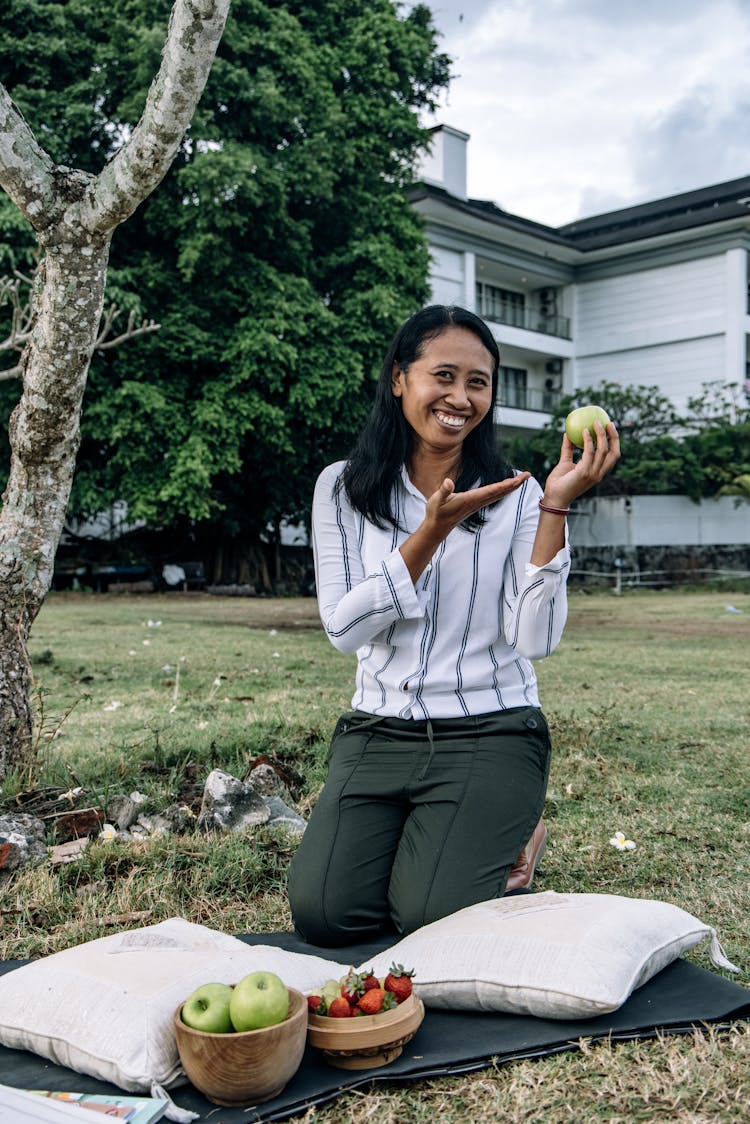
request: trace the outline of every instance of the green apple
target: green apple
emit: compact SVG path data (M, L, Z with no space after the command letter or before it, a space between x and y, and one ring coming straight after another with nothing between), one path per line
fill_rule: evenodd
M231 1021L236 1031L255 1030L278 1023L287 1018L289 1010L289 1000L288 989L278 975L269 971L256 971L242 978L234 987L229 1009Z
M230 985L222 983L207 983L197 988L184 1003L182 1009L182 1021L191 1028L210 1033L226 1033L234 1030L230 1015L230 1002L233 990Z
M588 428L592 438L596 444L596 432L593 425L597 420L605 427L611 420L604 409L595 405L588 405L576 409L569 413L565 422L565 431L572 444L582 449L584 445L583 429Z

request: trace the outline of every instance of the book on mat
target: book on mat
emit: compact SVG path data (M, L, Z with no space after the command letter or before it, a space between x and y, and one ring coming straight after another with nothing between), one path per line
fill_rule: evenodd
M0 1084L0 1124L15 1124L22 1119L29 1124L71 1124L76 1120L81 1124L96 1124L96 1118L122 1121L132 1124L152 1124L164 1115L169 1102L161 1099L123 1094L91 1094L46 1090L21 1090Z

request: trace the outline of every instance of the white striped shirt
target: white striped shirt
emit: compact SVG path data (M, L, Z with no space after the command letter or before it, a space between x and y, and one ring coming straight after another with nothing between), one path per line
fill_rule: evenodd
M567 614L566 583L571 561L566 537L566 546L544 567L529 563L538 522L541 487L531 478L485 513L486 523L473 534L457 526L443 541L415 586L398 547L423 521L426 502L404 471L393 492L394 515L405 530L379 529L351 507L344 491L333 488L346 462L341 461L327 467L317 480L313 503L313 542L319 613L329 639L341 652L357 653L358 662L352 708L375 714L418 719L456 717L487 713L521 705L539 705L536 676L531 661L549 655L561 638Z

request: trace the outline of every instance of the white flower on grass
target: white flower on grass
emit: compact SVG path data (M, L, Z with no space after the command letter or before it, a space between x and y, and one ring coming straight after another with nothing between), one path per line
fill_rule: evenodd
M133 656L137 655L137 651L134 649L130 649L128 654L131 656Z
M121 707L122 703L116 700L113 700L102 708L105 711L114 711Z
M222 684L222 678L224 678L220 676L216 678L215 678L213 682L213 686L217 688L221 686Z
M278 630L276 629L271 629L269 634L270 636L274 636L278 635Z
M103 842L111 842L116 838L117 832L116 828L111 823L104 823L101 831L99 834L99 839Z
M280 656L279 652L273 652L272 654L272 658L276 659L280 658Z
M142 642L143 645L146 646L150 645L150 640L146 639L145 638Z
M147 627L152 628L156 628L161 627L163 621L159 620L155 621L150 619L147 622Z
M147 803L148 797L136 790L136 791L131 792L130 797L131 801L136 804L142 804Z
M627 839L624 834L619 829L609 841L609 844L620 851L631 851L636 849L636 843L631 839Z
M57 801L68 801L72 804L76 797L83 792L83 788L81 786L77 786L58 796Z
M170 707L169 712L171 714L175 713L177 709L177 705L175 704Z
M176 670L175 665L166 664L162 666L161 670L166 673L171 672Z
M208 728L209 723L206 721L200 721L196 723L196 729L201 730Z

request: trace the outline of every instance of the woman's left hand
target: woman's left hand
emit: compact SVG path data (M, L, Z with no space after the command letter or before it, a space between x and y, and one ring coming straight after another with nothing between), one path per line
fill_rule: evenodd
M574 460L575 447L566 435L563 436L560 459L547 478L544 491L544 502L555 507L566 508L577 498L600 482L615 466L620 457L620 442L615 425L611 422L604 428L599 421L594 423L596 442L587 428L583 432L584 446L579 461Z

